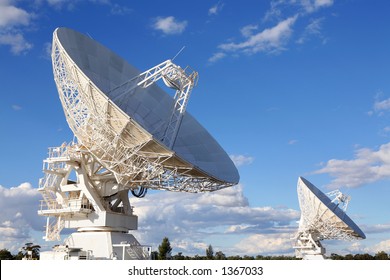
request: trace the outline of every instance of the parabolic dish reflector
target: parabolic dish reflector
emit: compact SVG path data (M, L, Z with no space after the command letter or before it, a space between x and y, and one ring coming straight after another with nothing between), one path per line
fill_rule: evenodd
M67 28L59 28L54 31L52 57L55 81L69 126L81 144L107 169L114 174L118 183L132 188L141 187L189 192L212 191L231 186L239 183L239 174L232 160L212 136L189 113L185 112L173 146L169 149L160 139L167 125L174 105L173 98L155 83L145 88L138 87L130 93L118 89L141 72L110 50L87 36Z
M338 205L332 202L329 197L322 192L310 182L299 176L297 187L299 202L301 210L302 211L299 229L300 232L312 232L318 236L319 240L330 239L341 239L345 240L360 239L365 239L365 235L362 231L348 216L343 210L338 207Z

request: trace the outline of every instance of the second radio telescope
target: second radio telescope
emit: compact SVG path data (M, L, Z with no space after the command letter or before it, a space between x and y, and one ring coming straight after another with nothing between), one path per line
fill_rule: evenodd
M299 177L297 187L299 202L301 210L301 218L299 223L299 227L295 245L296 253L297 257L305 259L324 259L325 250L320 241L330 239L350 240L359 239L365 239L365 235L361 230L348 216L345 212L350 198L337 190L327 194L334 198L332 200L306 179Z

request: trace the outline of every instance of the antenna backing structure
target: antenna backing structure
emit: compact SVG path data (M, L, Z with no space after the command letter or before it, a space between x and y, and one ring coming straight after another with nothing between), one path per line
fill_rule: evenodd
M169 59L143 72L139 71L117 55L91 38L73 30L65 28L57 28L53 33L52 56L54 78L66 119L77 140L71 143L49 149L49 156L44 162L43 170L46 175L40 180L39 189L43 198L38 215L47 216L45 240L59 240L62 228L71 228L77 230L52 252L41 252L41 259L147 259L150 255L150 247L141 245L128 231L138 229L138 218L134 213L128 197L130 192L138 198L145 196L148 189L166 190L191 193L214 191L233 186L239 182L238 171L230 158L216 141L186 110L190 94L198 80L198 73L187 68L181 68ZM155 83L161 79L167 87L174 90L174 96L169 95Z

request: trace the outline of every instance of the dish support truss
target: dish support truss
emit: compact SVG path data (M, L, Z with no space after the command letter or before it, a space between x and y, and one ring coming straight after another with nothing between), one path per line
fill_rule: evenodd
M308 260L325 259L326 250L322 245L320 241L328 239L348 240L350 241L356 239L346 228L342 221L334 218L335 214L333 214L334 209L330 209L327 207L323 207L323 204L317 202L320 200L314 198L313 194L303 190L303 188L298 188L298 194L301 211L301 218L299 224L299 229L295 239L294 249L296 250L296 257ZM338 206L345 213L351 197L342 194L338 189L327 194L330 198L334 197L332 202L336 209Z
M39 191L42 195L43 199L38 214L47 217L46 233L44 239L49 240L60 240L60 232L64 227L71 228L104 227L107 229L113 229L121 231L126 231L132 229L137 229L137 218L133 213L133 209L130 205L128 197L128 190L118 185L112 173L108 171L87 152L83 148L74 143L67 145L64 143L61 147L49 148L49 156L43 163L43 170L45 175L39 182ZM106 217L111 216L123 221L123 228L118 224L110 224L104 221L99 222L99 217ZM49 217L54 217L55 221L51 222Z
M189 67L183 69L179 66L174 64L171 60L168 60L156 66L155 66L113 89L107 94L113 94L116 98L113 100L119 99L125 95L131 95L136 89L138 87L146 88L161 79L162 79L167 87L177 90L174 96L174 104L171 116L166 129L162 131L161 141L170 149L172 149L180 127L181 122L185 112L189 100L190 94L194 86L196 86L198 79L198 73L194 71L191 72ZM118 95L114 94L118 91Z
M47 217L46 231L44 238L47 241L61 240L60 234L63 228L70 228L77 229L77 232L73 233L64 241L64 245L57 247L51 252L45 252L46 259L53 259L56 255L68 259L125 259L150 259L150 247L141 245L128 231L138 229L138 218L134 214L128 198L129 190L117 184L115 178L111 172L107 170L87 151L82 146L72 143L68 145L64 144L60 147L49 148L49 155L43 164L44 177L39 182L39 190L43 198L38 214Z
M133 79L137 81L137 86L146 87L159 79L163 79L165 83L177 89L174 108L169 125L161 133L164 145L156 139L126 114L97 87L77 66L62 47L57 37L53 36L52 57L54 77L67 121L78 141L91 156L98 160L103 167L112 173L118 184L128 189L135 190L139 187L175 191L190 192L194 193L199 192L214 191L234 185L211 177L203 173L194 166L177 157L170 148L173 144L188 100L189 94L197 79L196 72L189 75L184 74L184 70L175 65L169 60L141 74ZM127 82L119 87L127 94L135 88L125 89L123 88L135 84Z

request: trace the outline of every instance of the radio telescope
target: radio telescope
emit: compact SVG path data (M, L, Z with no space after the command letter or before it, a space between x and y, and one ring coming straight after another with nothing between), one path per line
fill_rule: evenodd
M63 228L77 229L60 246L56 246L52 252L41 252L41 259L148 259L150 254L150 248L141 245L128 231L138 229L138 220L129 201L129 192L138 197L144 197L148 189L184 192L210 192L233 186L239 182L239 174L231 159L216 141L186 110L191 91L198 81L198 73L188 67L183 69L169 59L143 72L139 71L113 52L87 36L67 28L58 28L53 32L52 59L54 78L66 119L77 141L49 149L49 157L44 160L43 169L45 176L40 180L39 189L43 198L38 215L47 216L45 240L60 240L60 233ZM174 91L174 97L162 90L157 84L159 80Z
M301 218L299 223L299 227L294 248L296 249L296 256L307 260L314 259L325 259L325 250L320 241L332 239L347 240L365 239L365 235L361 230L348 216L345 212L349 202L350 197L343 194L338 190L332 191L326 195L304 178L299 177L297 187L298 197L301 210Z

